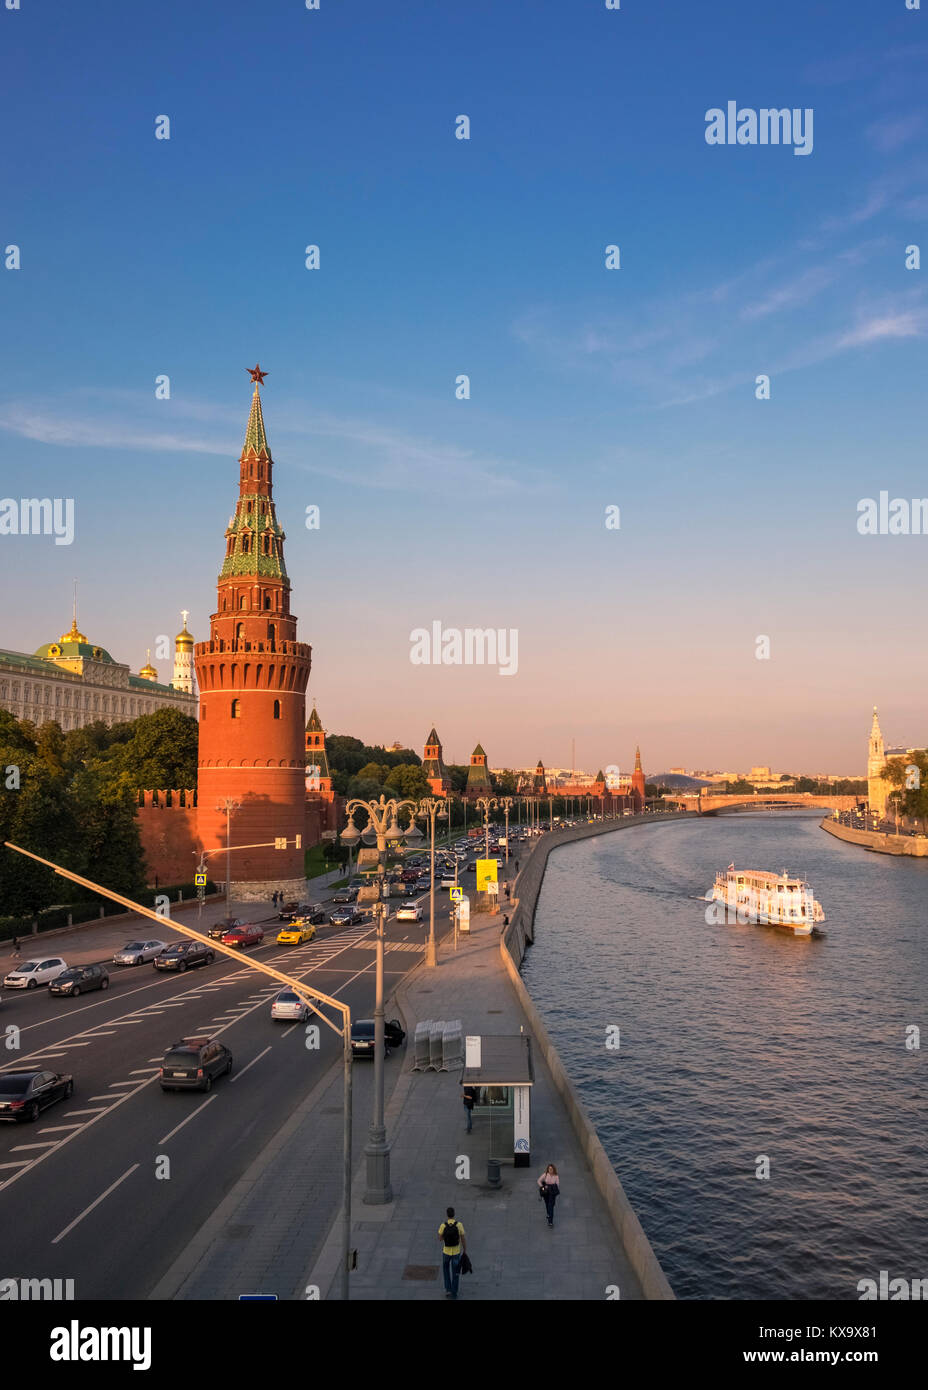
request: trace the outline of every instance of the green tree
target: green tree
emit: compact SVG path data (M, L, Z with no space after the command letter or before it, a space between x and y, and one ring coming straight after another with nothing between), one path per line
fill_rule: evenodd
M425 774L420 764L402 764L393 768L389 773L386 779L386 785L394 790L394 794L401 798L407 798L419 800L429 795L429 785Z
M921 821L923 832L928 834L928 750L920 750L906 756L887 760L883 776L895 789L891 795L892 802L899 807L902 814Z

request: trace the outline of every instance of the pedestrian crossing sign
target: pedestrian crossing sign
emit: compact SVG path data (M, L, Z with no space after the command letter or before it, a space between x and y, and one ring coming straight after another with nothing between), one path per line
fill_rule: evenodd
M462 901L464 894L463 887L453 887L449 890L450 894L450 898L452 902L458 902Z
M205 887L207 880L207 874L198 872L195 875L195 886L200 887Z

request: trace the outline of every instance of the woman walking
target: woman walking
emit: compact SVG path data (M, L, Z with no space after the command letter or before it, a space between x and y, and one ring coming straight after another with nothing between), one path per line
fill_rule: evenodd
M544 1173L538 1180L540 1196L544 1201L546 1208L548 1227L553 1226L553 1220L555 1204L559 1193L559 1181L558 1170L554 1164L548 1164Z

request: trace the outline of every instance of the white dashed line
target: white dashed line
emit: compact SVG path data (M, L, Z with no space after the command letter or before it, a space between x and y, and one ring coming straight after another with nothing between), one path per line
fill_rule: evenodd
M135 1164L127 1171L69 1224L60 1234L53 1239L52 1244L56 1244L60 1241L72 1230L113 1191L141 1165Z
M242 1076L258 1061L272 1049L269 1045L263 1052L258 1055L235 1075L231 1076L230 1083L237 1081Z
M208 1097L203 1103L170 1132L158 1141L159 1145L165 1144L210 1103L217 1098L215 1094Z

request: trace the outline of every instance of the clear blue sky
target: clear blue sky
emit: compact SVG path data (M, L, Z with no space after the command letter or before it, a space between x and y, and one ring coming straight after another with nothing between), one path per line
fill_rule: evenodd
M24 3L21 12L0 9L0 73L6 117L0 246L21 246L22 270L0 270L3 370L0 397L0 496L74 497L78 531L70 548L43 537L0 537L1 647L31 651L69 626L72 577L79 577L82 629L135 670L187 607L196 637L207 636L250 396L247 365L268 370L264 407L300 635L315 647L311 691L328 729L420 746L433 721L457 761L481 740L492 764L568 764L574 736L579 767L628 766L639 742L646 766L860 770L874 701L889 741L928 743L921 613L928 537L859 537L858 498L925 495L926 271L905 271L905 246L928 248L925 93L928 13L860 0L781 0L779 6L626 0L616 13L591 0L473 3L261 3ZM519 672L410 665L409 632L432 624L519 629ZM732 99L741 107L812 107L814 148L707 146L705 112ZM771 375L771 401L754 400L757 374ZM621 246L621 271L603 268L607 244ZM304 269L306 244L321 246L321 270ZM321 507L320 531L301 526L308 504ZM471 376L471 400L454 399L457 374ZM457 115L470 116L471 140L453 138ZM621 507L621 530L605 529L606 505ZM171 401L154 398L159 373L171 377ZM157 116L171 117L171 140L155 140ZM759 634L771 637L771 660L754 659Z

